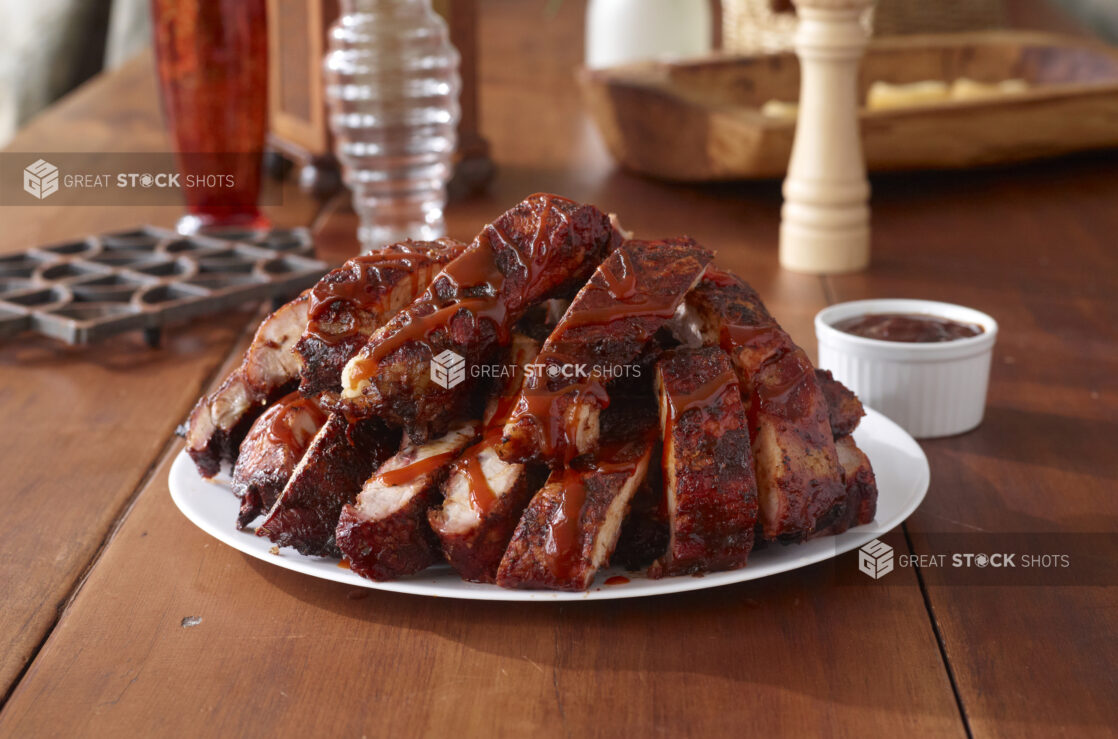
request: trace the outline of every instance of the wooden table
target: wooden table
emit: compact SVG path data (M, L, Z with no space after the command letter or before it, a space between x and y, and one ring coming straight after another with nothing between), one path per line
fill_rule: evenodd
M1118 724L1118 590L1111 586L959 586L929 570L901 568L878 582L855 574L856 557L734 587L646 600L560 605L449 601L362 590L312 579L253 560L212 540L180 515L167 493L167 466L182 444L172 434L194 401L235 359L260 314L247 310L174 330L160 351L127 336L87 350L36 339L0 346L0 445L4 451L0 558L0 736L305 735L696 736L733 735L934 736L1108 735ZM1001 324L986 422L970 435L923 443L932 465L932 488L921 510L885 540L903 554L937 552L937 536L978 532L1091 533L1111 543L1117 527L1118 347L1118 157L1102 154L1003 170L880 178L874 181L874 265L866 274L823 279L782 272L776 261L779 191L775 182L706 188L652 182L615 170L581 109L570 72L579 57L580 2L565 3L549 18L540 3L487 3L482 20L483 129L491 139L501 174L487 194L449 208L450 232L466 239L491 217L531 191L551 190L619 212L626 226L650 237L687 232L719 251L719 261L752 281L796 340L814 350L811 316L830 302L873 296L924 297L963 303L993 314ZM98 78L33 122L10 147L13 151L165 150L150 61L144 56L116 73ZM142 222L170 224L178 213L168 208L64 208L45 205L1 212L0 252ZM335 203L322 209L289 187L277 223L312 225L328 258L340 260L356 251L355 218Z

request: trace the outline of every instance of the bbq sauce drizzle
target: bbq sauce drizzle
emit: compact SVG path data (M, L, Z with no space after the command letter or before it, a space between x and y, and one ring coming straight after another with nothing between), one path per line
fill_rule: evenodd
M497 267L496 256L488 243L478 242L463 254L446 266L434 280L417 303L401 312L390 333L382 336L370 348L353 380L359 382L372 378L384 360L406 344L415 341L425 341L438 329L447 327L460 311L466 311L477 322L483 318L493 323L500 341L507 343L507 310L499 298L499 293L505 282L505 277ZM449 304L426 313L419 312L444 301L439 299L438 294L450 292ZM467 291L481 294L466 295Z
M638 438L621 441L603 446L593 460L581 465L554 472L545 487L555 486L559 499L548 519L544 551L547 566L552 575L560 580L568 580L578 574L584 556L583 551L587 543L583 539L580 522L588 496L587 480L593 476L610 477L621 474L622 479L617 485L624 485L624 480L638 473L641 466L649 459L656 436L656 428L652 427ZM602 485L610 485L614 480L603 480Z
M582 556L580 525L581 513L588 496L588 492L584 475L593 474L593 470L583 471L567 467L556 482L559 498L556 506L548 520L544 551L547 565L553 576L562 580L571 577L574 573Z
M547 273L548 260L551 256L547 239L548 214L553 213L557 214L563 227L573 240L574 236L570 215L560 208L551 208L557 202L572 205L574 201L549 194L544 194L532 241L528 251L528 263L524 262L524 255L516 246L515 240L503 230L499 219L489 226L487 230L499 238L501 243L505 248L502 252L515 258L518 266L524 275L524 287L518 294L508 295L507 300L509 308L519 313L529 304L540 297L542 279Z
M710 418L712 409L723 404L725 395L731 392L740 394L740 384L735 371L729 368L699 385L690 392L677 394L667 393L669 418L665 421L664 436L666 445L671 438L676 427L685 414L691 412L701 414L701 423ZM670 519L671 513L668 507L667 495L660 495L658 513L661 519L666 521ZM662 474L665 481L670 479L668 454L664 454L662 461Z
M346 303L359 307L366 305L378 295L392 290L402 277L399 272L405 273L411 279L411 294L415 294L419 288L421 274L437 263L430 255L408 250L401 246L393 250L383 250L378 253L356 257L347 262L351 273L350 278L330 281L321 280L311 289L309 306L307 332L325 343L335 344L353 336L358 329L352 320L343 329L327 330L323 324L337 303ZM366 279L365 272L371 272L371 277Z
M415 341L425 342L439 329L447 329L461 310L472 316L478 331L482 318L493 324L499 344L506 345L511 339L510 324L529 303L539 298L540 284L546 274L551 252L546 238L551 214L558 214L562 226L571 229L570 216L561 209L551 207L556 202L573 202L546 194L539 209L536 230L528 249L527 261L513 238L504 231L499 221L489 225L482 234L464 253L444 267L416 304L400 313L391 333L381 336L362 359L351 377L355 385L370 380L384 360L408 343ZM494 238L504 247L502 254L513 256L524 275L524 289L505 294L506 275L498 266ZM425 313L419 312L440 303L444 306Z
M594 403L600 410L609 406L609 396L601 382L593 378L586 381L573 383L557 391L549 391L545 388L533 389L522 394L516 406L511 420L515 422L525 418L531 419L538 447L546 457L557 459L566 465L578 452L574 437L579 407L583 401ZM564 409L562 400L569 397L569 402Z
M502 404L506 399L502 398L499 403L497 412L484 431L482 440L467 449L454 463L451 468L450 476L461 475L465 477L472 508L483 518L492 508L497 498L483 471L480 459L480 453L493 448L494 443L500 438L504 424L507 420L507 412L502 416L502 407L510 407L507 403Z
M803 353L797 349L783 330L768 318L768 322L751 325L730 324L723 327L720 338L720 347L732 357L737 357L744 351L769 351L753 376L752 387L743 387L743 398L748 400L746 409L751 433L756 433L758 413L762 411L795 422L806 416L812 409L814 370ZM742 287L736 280L729 282L720 274L712 282L722 287Z
M519 388L509 388L508 392L498 398L491 417L483 432L483 439L465 451L452 465L450 476L461 475L465 477L472 508L482 517L489 513L496 501L497 497L484 473L480 459L480 454L494 445L501 437L504 428L514 408Z
M624 247L615 252L600 266L588 284L586 290L587 294L594 292L604 292L612 303L602 308L569 312L563 317L562 324L568 328L591 325L598 326L637 316L650 316L666 320L673 317L681 297L673 293L658 295L640 291L637 282L637 275L629 254Z
M469 449L453 464L451 475L461 474L466 477L471 506L476 511L480 517L484 517L492 508L496 500L496 495L489 483L483 471L480 459L480 454L492 446L487 442L480 442Z
M437 470L445 464L455 458L459 452L453 449L448 451L430 455L413 461L401 467L377 473L371 481L378 483L386 487L392 487L416 480Z
M610 406L599 366L594 366L585 379L572 382L554 390L548 387L545 378L522 394L513 414L513 421L527 419L534 431L537 445L544 455L566 464L577 454L575 435L579 409L583 402L592 403L602 410ZM676 294L656 295L640 291L637 282L637 273L627 248L623 245L606 259L587 283L581 298L597 292L605 294L606 307L590 309L569 309L559 323L565 330L587 326L603 326L619 320L641 316L657 317L667 321L675 314L680 298ZM564 353L555 347L545 345L535 362L544 366L572 364Z
M673 426L689 411L697 409L706 414L712 408L720 404L724 395L728 392L739 392L739 385L737 377L732 369L728 369L698 386L689 393L677 394L668 393L670 420ZM665 437L670 433L670 429L665 433Z
M404 465L389 470L379 471L370 479L369 483L378 483L385 487L392 487L417 480L421 477L436 471L459 456L462 446L458 443L465 434L467 429L459 428L450 432L459 439L447 442L451 448L445 451L413 459ZM478 425L475 421L469 432L470 437L475 437Z
M306 450L317 431L327 421L327 415L314 399L304 397L297 391L286 396L276 403L266 414L268 417L266 431L268 439L273 445L285 446L298 455ZM302 413L307 413L312 428L308 429L301 421Z

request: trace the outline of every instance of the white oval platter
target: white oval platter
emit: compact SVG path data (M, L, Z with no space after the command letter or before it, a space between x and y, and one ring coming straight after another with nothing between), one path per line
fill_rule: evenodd
M877 480L879 495L875 521L835 537L826 537L794 545L773 545L753 553L746 568L696 577L679 577L651 580L640 574L611 568L600 572L590 590L578 593L503 589L496 586L462 581L448 565L441 565L409 577L389 582L373 582L339 566L337 559L304 556L287 548L273 555L271 542L248 530L238 531L233 524L240 502L232 495L227 477L221 476L211 481L201 477L183 450L174 461L169 476L170 493L176 505L190 521L221 542L270 564L347 585L428 596L468 599L514 601L580 601L640 597L711 588L760 578L815 564L856 548L900 525L919 505L927 492L930 476L927 459L917 442L895 423L870 408L853 436L871 461ZM629 582L605 586L604 581L612 575L623 575Z

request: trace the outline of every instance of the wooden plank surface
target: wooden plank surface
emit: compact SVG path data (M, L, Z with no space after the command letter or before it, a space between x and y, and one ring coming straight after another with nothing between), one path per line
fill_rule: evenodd
M0 717L0 735L188 734L194 736L651 736L761 735L834 736L962 736L961 724L915 584L880 587L866 579L839 584L826 567L711 591L645 600L562 605L493 603L424 598L363 590L304 577L247 557L209 538L182 517L170 501L162 465ZM847 555L837 565L852 573L857 564ZM181 626L186 617L202 619L194 628Z
M854 735L902 730L928 735L960 735L962 723L915 578L909 573L907 584L884 588L843 577L857 567L848 555L838 565L714 592L628 603L526 607L371 594L278 571L212 542L178 514L167 494L165 456L0 715L0 733L149 733L166 728L169 715L192 723L172 725L188 733L385 733L440 736L456 731L556 735L602 735L624 730L700 736L752 727L760 731ZM821 280L778 271L773 249L779 193L773 184L698 190L648 182L614 171L579 107L569 67L578 59L577 30L582 8L572 3L546 22L541 5L503 2L482 17L490 55L483 69L483 124L502 170L490 193L450 209L450 232L467 238L502 209L534 190L555 190L619 212L626 226L647 237L687 232L720 251L720 261L752 279L795 337L811 348L810 317L826 303ZM320 233L332 257L354 252L354 216L340 211L326 220ZM537 47L526 46L527 30L542 22L554 23ZM183 628L183 617L201 617L199 626ZM502 61L515 55L524 62L515 69Z
M255 305L189 327L168 329L162 350L149 349L137 335L124 335L92 347L69 347L39 336L0 341L0 444L5 460L0 496L0 594L0 694L6 694L59 615L59 611L129 501L157 463L173 431L255 314ZM7 149L20 152L168 151L161 121L150 55L145 55L112 75L96 78L25 128ZM180 207L71 207L48 205L4 208L0 253L148 223L170 227L181 213ZM318 207L293 188L286 189L283 207L271 208L272 217L286 225L309 225Z
M931 298L973 306L999 321L986 418L977 430L957 437L923 442L933 472L928 498L906 525L917 553L955 551L992 552L1009 540L1005 534L1026 533L1037 551L1071 552L1071 570L1042 580L1047 586L963 586L959 574L928 568L922 573L974 736L1112 736L1118 720L1118 640L1114 640L1118 595L1112 576L1108 586L1054 586L1063 583L1099 582L1105 568L1084 555L1114 556L1114 532L1118 530L1117 465L1113 441L1118 435L1118 262L1114 235L1118 230L1118 155L1110 154L969 175L962 190L958 178L932 175L875 180L874 265L869 273L828 279L835 300L875 297Z
M1103 734L1114 717L1113 589L965 588L931 580L925 593L909 567L875 583L855 573L855 557L754 583L649 600L567 605L456 602L365 591L307 578L240 555L195 529L170 502L165 476L177 443L159 458L174 424L243 333L241 315L226 325L204 323L176 335L171 355L154 359L137 345L112 348L116 364L39 346L48 359L37 365L0 351L0 388L0 408L28 425L0 430L23 486L0 491L21 519L4 523L4 624L21 614L31 630L16 631L2 666L14 678L38 643L41 649L0 712L0 735L543 735L938 735L1050 733ZM920 295L955 300L987 310L1003 321L987 423L972 435L925 444L933 464L933 491L910 528L917 552L936 545L935 533L970 527L1114 531L1113 466L1104 439L1113 438L1114 341L1099 339L1098 325L1113 325L1113 171L1106 161L1084 160L1044 169L875 182L875 265L868 274L827 281L781 272L775 254L779 193L776 183L694 189L647 181L615 171L579 105L570 70L581 55L579 25L585 4L568 1L552 19L539 3L490 0L482 12L482 129L491 140L501 173L488 194L450 208L450 233L464 237L530 191L550 189L615 210L641 237L689 233L719 251L719 261L751 280L797 341L814 350L811 316L829 301L867 295ZM131 122L156 137L148 71L138 66L127 86L109 88L37 124L52 135L78 135L90 110ZM333 259L356 252L353 215L336 208L318 231ZM46 640L57 607L117 519L117 526ZM24 239L39 239L36 229L68 227L36 211L16 225ZM110 212L71 222L72 233L118 223ZM885 539L901 553L909 549L899 530ZM148 98L126 92L147 74Z

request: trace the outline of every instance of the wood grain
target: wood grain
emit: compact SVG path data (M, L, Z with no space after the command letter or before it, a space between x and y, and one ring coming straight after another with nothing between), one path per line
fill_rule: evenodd
M1113 588L964 588L926 578L933 622L914 571L906 567L875 583L856 573L854 556L758 582L658 599L563 605L460 602L367 591L315 580L248 558L212 540L182 517L169 499L165 475L178 443L159 455L192 399L246 339L246 314L177 331L163 355L127 343L90 355L43 342L28 353L0 347L0 410L20 422L0 427L9 462L3 501L3 676L9 685L41 642L41 648L0 712L0 735L315 735L496 736L737 735L916 736L1103 734L1118 721L1114 713ZM550 17L543 2L488 1L481 15L482 130L490 137L500 174L490 190L448 211L451 234L464 237L530 191L550 189L615 211L642 237L688 233L720 252L717 260L751 280L795 339L814 352L811 318L826 302L868 295L931 297L962 302L994 314L1002 324L986 424L970 435L927 443L934 488L909 529L917 552L936 546L935 533L969 528L1114 532L1113 466L1109 452L1116 406L1114 211L1117 156L950 176L878 178L875 182L875 261L869 273L826 281L780 271L775 260L779 192L775 184L683 188L617 172L580 106L571 71L580 58L582 2L566 2ZM108 148L125 125L133 139L162 147L149 69L141 63L62 104L28 132L32 143L87 141L90 149ZM38 209L13 214L0 248L13 249L41 240L178 214ZM318 232L328 259L356 253L355 219L340 200L330 204ZM298 198L289 200L283 218L307 223L312 211ZM910 551L901 531L884 537L899 553ZM53 626L55 609L81 580Z
M1066 552L1070 542L1060 534L1080 534L1066 580L1079 583L1087 572L1112 571L1114 561L1090 564L1084 553L1113 557L1113 536L1118 527L1118 501L1113 494L1118 468L1112 449L1118 430L1118 254L1112 249L1118 224L1118 155L972 174L961 190L959 180L943 176L875 180L875 263L869 274L828 278L835 300L881 297L930 298L972 306L990 314L999 322L986 419L976 431L952 438L922 442L931 462L932 486L926 501L907 524L915 552L991 551L1003 534L1026 533L1037 548ZM961 586L958 574L927 568L928 595L974 736L1110 736L1118 722L1118 645L1113 638L1118 589L1111 587Z
M0 615L0 693L6 693L58 617L58 613L127 504L158 461L172 432L255 314L255 305L219 317L168 330L162 350L149 349L138 335L124 335L91 347L71 347L37 336L0 343L0 415L9 420L0 426L0 448L4 448L4 483L0 488L0 504L5 512L0 522ZM150 55L145 55L110 77L96 78L22 131L9 147L9 151L168 151L158 106ZM48 205L6 208L0 253L145 223L168 226L182 213L179 207L127 207L79 208ZM306 226L314 216L316 206L289 187L283 207L270 210L277 222Z
M249 558L211 539L183 518L169 498L165 464L160 466L0 717L0 735L155 735L190 719L189 735L456 736L706 736L722 735L877 736L905 732L920 736L962 736L958 715L911 570L898 585L881 587L856 573L856 560L848 555L829 566L718 590L646 600L566 604L513 604L433 599L356 589L303 576ZM183 618L202 620L184 629Z
M839 576L854 571L852 559L773 582L653 602L531 609L361 593L277 571L212 543L179 515L166 495L166 459L154 473L0 716L0 734L46 731L150 733L165 725L167 716L204 716L213 733L382 732L443 736L451 731L580 735L610 733L624 725L635 731L698 735L731 731L746 723L771 732L819 733L837 725L844 736L902 728L928 735L959 735L959 717L918 589L910 574L907 587L879 588ZM549 60L547 44L527 56L522 77L491 61L484 73L485 126L504 165L492 191L449 212L451 233L468 237L493 215L535 189L555 190L621 212L628 227L651 237L687 231L720 252L720 261L753 279L794 335L810 347L810 316L825 303L821 281L778 271L774 250L776 188L690 190L646 182L613 172L577 106L577 97L563 63L579 52L567 48L560 60ZM336 205L320 231L328 256L341 258L355 250L353 217ZM504 3L482 36L520 39L542 9ZM562 8L555 32L571 37L581 9ZM829 664L848 665L842 681L831 678ZM884 689L869 690L881 670L890 676ZM183 617L201 617L199 626L183 628ZM875 632L893 635L888 643L875 640Z

